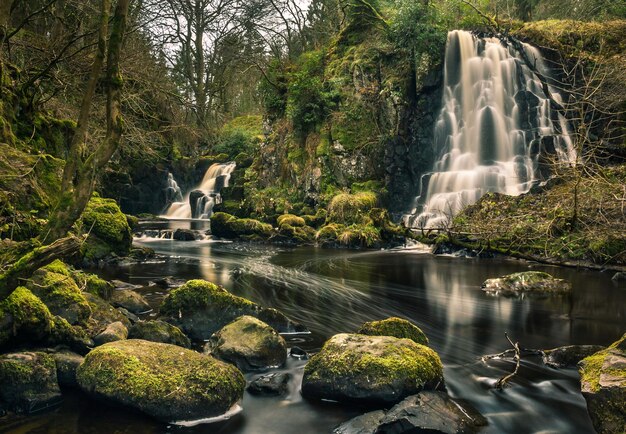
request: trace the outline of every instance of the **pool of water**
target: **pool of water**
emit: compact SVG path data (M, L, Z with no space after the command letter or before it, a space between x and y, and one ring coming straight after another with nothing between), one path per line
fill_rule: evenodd
M97 271L102 275L143 285L156 278L170 276L180 279L203 278L222 285L232 292L266 306L274 307L307 326L312 334L286 337L289 345L297 345L311 352L317 351L326 339L336 333L355 331L363 322L394 316L406 317L421 327L444 363L447 388L451 395L468 401L489 420L485 433L589 433L593 431L579 387L578 373L573 369L557 370L545 367L537 357L524 358L519 373L503 391L491 388L497 379L514 369L513 361L504 360L481 361L482 355L502 352L509 347L504 332L523 347L543 349L572 344L610 344L626 331L626 284L612 282L610 273L543 266L510 259L472 259L430 255L421 247L383 251L341 251L309 247L289 248L208 240L191 242L139 239L137 244L153 248L164 257L147 263ZM312 403L302 399L299 391L304 362L290 359L286 366L277 371L289 372L291 378L289 394L280 398L255 397L246 393L242 402L243 411L226 422L187 428L161 424L141 415L91 400L77 392L68 394L62 406L51 412L26 418L0 419L0 431L15 433L148 433L152 432L302 434L330 433L335 426L366 410L333 403ZM531 269L545 271L572 282L573 292L567 296L543 298L507 298L490 296L480 290L481 283L488 278ZM139 290L156 308L167 291L149 286ZM251 380L260 374L247 375Z

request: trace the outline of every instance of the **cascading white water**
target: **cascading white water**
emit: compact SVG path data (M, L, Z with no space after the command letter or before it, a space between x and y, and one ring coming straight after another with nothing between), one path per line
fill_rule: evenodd
M487 192L497 192L512 195L518 195L528 191L535 179L537 168L537 151L531 151L531 143L544 137L552 137L556 153L562 161L573 159L574 151L568 135L567 122L560 114L552 112L550 101L543 92L541 82L519 57L513 48L506 48L498 38L477 38L467 31L453 31L448 34L445 60L443 106L435 125L434 146L441 156L435 164L433 172L423 176L421 196L416 197L413 212L404 216L404 224L409 227L426 228L439 228L463 208L474 203ZM546 76L545 67L538 50L528 45L523 46L529 58L536 60L536 67ZM558 93L551 89L552 96L558 101ZM558 119L556 127L552 119Z
M167 185L166 190L166 198L168 205L174 202L182 202L183 200L182 192L180 188L174 178L172 173L168 173Z
M230 177L236 166L235 162L220 164L216 163L209 167L200 185L185 196L183 200L171 204L165 216L166 218L177 219L189 219L193 218L208 219L211 217L214 205L221 203L220 190L224 187L228 187Z

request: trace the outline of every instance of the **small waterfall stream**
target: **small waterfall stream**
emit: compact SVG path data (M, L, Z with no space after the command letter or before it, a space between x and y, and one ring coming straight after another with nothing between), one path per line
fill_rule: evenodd
M216 204L221 203L220 189L228 186L230 177L236 166L235 161L221 164L217 163L210 166L200 184L183 198L181 194L181 201L173 202L167 211L165 217L172 219L209 219L213 212L213 208Z
M560 161L571 161L575 154L568 132L566 119L551 108L550 101L543 92L541 82L524 63L512 47L505 47L498 38L478 38L466 31L453 31L448 34L445 61L442 108L434 128L434 147L439 156L432 172L422 177L420 195L414 201L412 212L403 217L406 226L420 228L438 228L465 207L474 203L487 192L496 192L511 195L518 195L528 191L537 178L539 152L555 153ZM528 45L523 45L528 57L536 61L536 66L544 76L549 76L538 50ZM551 89L554 99L560 102L558 93Z

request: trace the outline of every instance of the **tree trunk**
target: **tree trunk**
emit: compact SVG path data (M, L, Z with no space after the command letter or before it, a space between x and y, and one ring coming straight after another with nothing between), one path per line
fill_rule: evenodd
M112 21L111 34L108 43L107 67L104 82L104 86L107 92L107 131L105 137L93 153L83 160L92 102L107 52L107 40L111 0L102 0L101 16L98 43L98 47L81 107L77 127L72 140L62 179L62 193L48 220L48 224L40 236L41 242L48 242L65 236L83 212L92 194L96 175L107 163L119 146L122 130L122 121L120 109L120 97L122 80L119 69L120 54L125 31L129 4L129 0L119 0Z

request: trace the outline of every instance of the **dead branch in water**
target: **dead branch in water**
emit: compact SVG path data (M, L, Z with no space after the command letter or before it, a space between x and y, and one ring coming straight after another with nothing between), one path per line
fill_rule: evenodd
M483 362L488 360L508 358L512 357L516 365L513 372L502 377L496 382L494 387L497 389L501 389L505 387L509 380L517 374L520 366L522 354L529 355L544 355L543 350L520 348L519 342L513 342L505 331L505 336L506 338L513 348L509 349L497 354L487 355L480 357Z

